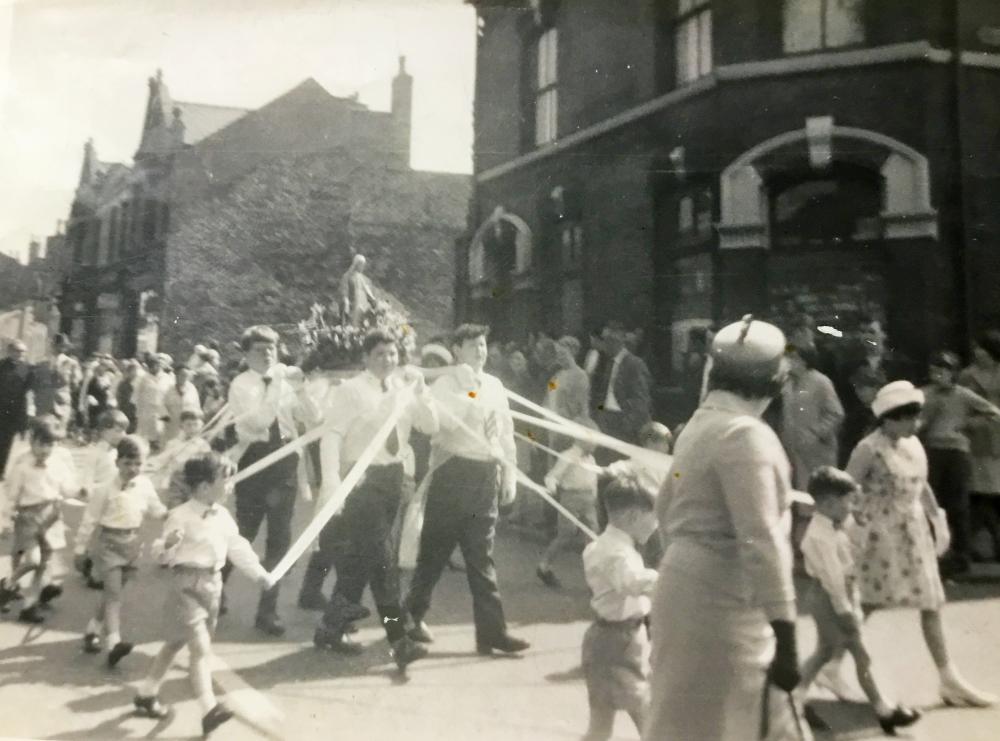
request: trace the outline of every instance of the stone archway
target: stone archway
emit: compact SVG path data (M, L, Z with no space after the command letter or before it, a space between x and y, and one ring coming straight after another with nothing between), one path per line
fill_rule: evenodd
M485 237L490 229L499 230L505 222L514 228L514 246L515 250L514 275L521 275L527 272L532 266L533 241L531 229L525 221L516 214L506 211L503 206L498 205L491 214L479 227L474 235L469 248L468 277L470 285L475 286L498 278L489 274Z
M770 248L767 185L762 171L765 161L785 153L801 157L807 155L811 167L820 170L841 157L850 157L879 173L883 180L882 206L883 238L890 240L938 236L937 211L931 206L928 158L916 150L884 134L855 127L835 126L830 118L808 119L803 129L786 132L760 143L743 153L724 170L720 177L720 218L718 229L721 249Z

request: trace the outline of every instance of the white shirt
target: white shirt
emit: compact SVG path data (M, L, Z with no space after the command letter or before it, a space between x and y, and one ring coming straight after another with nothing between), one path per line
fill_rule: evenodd
M87 489L89 494L110 483L117 477L118 473L116 464L117 450L103 440L99 440L93 446L88 447L85 462L85 468L81 476L81 486Z
M545 478L545 484L548 489L553 490L560 488L571 490L592 492L596 498L598 478L598 470L593 454L585 452L575 445L562 452L560 457Z
M0 503L0 531L7 524L11 515L19 508L55 502L74 496L79 490L75 469L68 451L57 446L41 466L37 465L35 456L29 451L23 453L9 465L5 480L1 483L5 495Z
M826 516L818 512L813 515L804 535L801 546L807 573L818 581L829 596L837 614L855 614L858 609L859 592L856 585L855 566L850 538L844 527L839 528Z
M586 580L592 594L591 606L599 618L610 621L620 621L644 617L649 613L651 605L649 596L655 585L658 575L656 570L645 567L641 554L637 551L631 536L609 523L603 533L583 550L583 560Z
M284 378L286 366L277 364L267 372L272 381L266 383L263 375L249 368L234 378L229 388L228 403L240 442L245 445L254 442L266 442L269 438L271 426L277 417L282 437L289 440L298 436L298 423L310 425L318 421L319 414L315 404L306 392L299 393Z
M236 522L226 508L219 504L207 505L192 498L170 511L163 529L165 540L174 532L180 533L180 541L171 548L164 550L165 561L168 565L221 570L228 558L238 568L252 578L260 580L267 574L249 542L239 534Z
M608 411L621 412L622 410L614 394L614 388L621 362L627 352L627 348L622 348L614 358L609 376L607 393L604 405L604 410Z
M386 380L388 391L383 391L382 381L368 371L364 371L330 390L324 416L331 426L331 433L322 438L321 449L324 471L339 471L342 477L360 456L393 411L395 401L400 389L399 376L392 376ZM412 454L409 450L409 438L412 426L427 434L435 434L439 428L438 418L431 395L426 389L413 400L403 412L396 425L397 453L391 454L386 445L381 445L373 460L372 465L405 464L412 461Z
M117 529L138 529L146 516L163 517L167 511L156 492L151 480L143 475L139 475L123 486L120 477L116 477L111 483L92 493L75 537L75 553L80 554L85 553L94 529L97 525Z

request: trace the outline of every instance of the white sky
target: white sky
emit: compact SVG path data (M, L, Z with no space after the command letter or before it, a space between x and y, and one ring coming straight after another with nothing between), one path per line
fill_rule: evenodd
M150 77L161 67L172 97L179 100L256 108L312 76L336 96L359 92L361 101L378 110L389 109L390 83L402 54L414 79L412 167L471 173L472 110L476 33L474 11L460 0L0 0L0 251L24 258L30 237L52 234L57 219L66 218L79 173L84 140L92 136L100 160L130 162L138 143Z

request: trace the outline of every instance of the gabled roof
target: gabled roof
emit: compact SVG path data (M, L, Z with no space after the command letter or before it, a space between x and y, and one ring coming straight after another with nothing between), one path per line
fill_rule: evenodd
M182 121L184 125L184 144L194 144L227 126L250 111L249 109L179 101L174 101L173 106L180 110Z

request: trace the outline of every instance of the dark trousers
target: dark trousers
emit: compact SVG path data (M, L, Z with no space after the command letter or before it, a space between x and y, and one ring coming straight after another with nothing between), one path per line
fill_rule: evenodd
M343 603L360 604L366 586L370 588L389 641L394 642L406 635L401 607L399 573L393 527L400 505L403 482L403 468L401 464L369 467L364 478L346 499L336 531L331 533L333 561L337 571L336 585L323 619L324 627L337 632L342 631L347 623L342 614Z
M407 600L407 607L414 620L422 620L430 608L431 595L456 545L461 549L472 599L477 642L488 643L505 635L507 630L492 553L498 512L500 469L496 463L454 457L435 470L428 489L419 553Z
M291 542L291 529L297 490L297 473L298 456L294 454L279 461L270 467L237 484L235 488L235 518L241 535L252 543L256 538L265 519L267 523L265 554L261 564L270 571L277 564L289 549ZM243 469L280 447L280 443L252 443L237 464L239 469ZM272 617L276 615L279 587L275 587L262 593L257 612L258 617Z
M951 553L960 558L967 558L970 554L971 540L970 536L971 526L969 484L971 472L971 464L969 454L959 450L928 448L929 482L941 506L945 509L951 534Z

